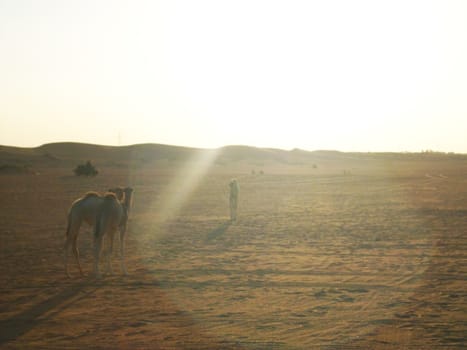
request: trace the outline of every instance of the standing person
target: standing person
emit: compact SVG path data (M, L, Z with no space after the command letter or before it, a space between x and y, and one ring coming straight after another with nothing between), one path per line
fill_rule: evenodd
M229 183L230 191L230 215L231 221L235 221L237 218L238 194L239 196L239 187L238 183L236 179L234 179Z

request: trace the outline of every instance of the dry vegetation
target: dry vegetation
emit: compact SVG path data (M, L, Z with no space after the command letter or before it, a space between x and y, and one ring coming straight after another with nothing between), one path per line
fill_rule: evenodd
M87 145L59 144L33 149L0 148L0 165L28 167L28 173L0 173L0 272L3 280L0 289L0 348L9 349L117 349L348 349L464 349L467 345L467 156L423 154L358 154L267 150L236 147L224 149L192 186L187 182L196 171L185 166L196 150L153 145L113 148ZM102 191L117 185L130 185L135 189L133 209L129 224L126 253L129 276L120 275L116 255L114 259L116 274L102 279L80 278L76 264L71 264L72 280L65 276L62 257L67 210L72 201L88 190ZM239 220L233 224L228 221L228 182L233 176L240 180ZM90 228L83 228L79 243L84 270L90 273L92 268L92 234ZM93 178L75 177L72 172L74 165L91 158L100 174Z

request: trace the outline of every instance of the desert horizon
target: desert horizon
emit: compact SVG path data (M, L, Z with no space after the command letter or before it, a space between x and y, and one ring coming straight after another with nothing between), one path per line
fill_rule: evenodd
M0 147L8 148L29 149L38 149L56 146L77 145L116 148L155 146L170 147L184 149L213 150L227 148L243 148L256 149L273 150L289 152L333 152L346 153L363 154L367 153L374 154L414 154L423 153L446 154L452 155L453 154L462 155L467 154L466 152L458 151L444 151L430 148L424 149L421 146L420 150L397 150L393 149L379 150L344 150L336 148L328 148L306 149L298 147L285 148L279 147L257 146L246 144L229 144L213 147L201 147L185 144L184 145L171 143L153 142L146 142L127 144L108 144L96 142L74 141L53 141L33 146L22 146L11 144L0 144Z

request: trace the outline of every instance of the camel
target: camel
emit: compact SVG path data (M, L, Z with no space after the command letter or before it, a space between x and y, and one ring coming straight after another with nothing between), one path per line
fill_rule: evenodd
M123 218L125 210L123 204L119 201L114 193L109 192L104 195L102 204L99 206L96 221L94 233L94 273L97 278L101 276L99 268L99 261L103 240L106 235L110 238L110 250L107 256L107 270L112 274L111 260L111 256L115 232L119 229Z
M239 196L239 185L236 179L234 179L229 183L230 191L230 195L229 199L230 205L230 215L231 221L235 221L237 218L238 194Z
M80 228L83 222L85 222L91 226L95 226L97 214L100 207L103 203L105 197L95 192L88 192L82 197L74 201L71 206L68 215L68 221L66 235L66 240L64 248L65 252L65 268L67 276L70 277L68 266L68 253L71 244L72 246L72 250L78 265L81 276L84 276L79 258L79 252L77 246L77 240ZM129 208L131 204L132 189L128 187L124 189L117 187L108 191L114 193L117 199L121 201L124 208L124 218L121 223L120 227L122 272L127 273L124 263L123 250L123 240L127 225ZM129 194L125 200L125 194Z

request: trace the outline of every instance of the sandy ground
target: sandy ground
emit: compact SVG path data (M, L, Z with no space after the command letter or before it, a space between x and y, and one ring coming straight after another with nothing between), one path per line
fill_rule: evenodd
M444 164L362 166L346 173L340 169L326 173L309 167L281 168L264 167L264 174L239 166L232 169L216 166L196 178L159 167L134 169L104 168L97 177L89 179L72 176L69 169L44 169L37 175L0 175L0 269L2 280L0 291L0 349L387 349L463 349L467 347L467 175L465 163ZM127 240L126 254L129 276L123 276L119 269L117 251L113 259L115 274L98 280L89 275L82 279L73 260L71 264L72 279L67 278L64 272L62 256L68 206L87 190L103 190L116 185L131 185L135 190ZM235 175L240 183L239 219L233 223L228 220L228 180ZM86 274L92 271L92 231L83 226L79 242L81 258Z

